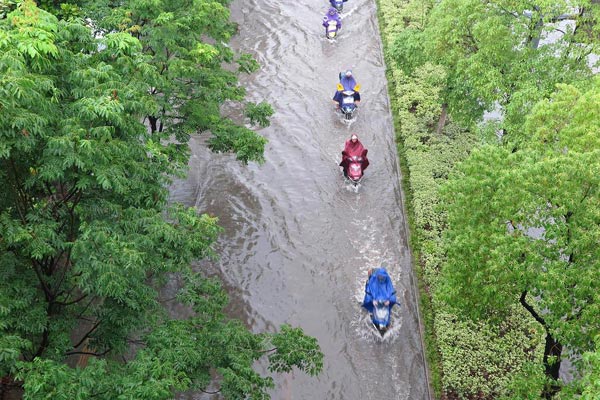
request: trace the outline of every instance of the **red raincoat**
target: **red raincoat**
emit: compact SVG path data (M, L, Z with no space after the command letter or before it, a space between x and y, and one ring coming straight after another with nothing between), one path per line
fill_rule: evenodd
M367 151L359 140L353 143L351 139L347 139L345 143L345 147L342 153L342 160L339 165L343 167L345 172L348 166L348 162L347 157L359 156L363 158L362 167L362 171L366 170L369 164L367 156L366 157Z

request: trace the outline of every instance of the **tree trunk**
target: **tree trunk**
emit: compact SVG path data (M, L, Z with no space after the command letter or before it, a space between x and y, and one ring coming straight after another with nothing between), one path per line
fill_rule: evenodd
M148 119L150 124L151 132L153 133L157 131L157 124L158 118L152 116L148 116Z
M550 377L555 382L557 382L559 377L559 372L561 364L561 355L563 347L561 343L554 339L550 333L547 333L543 360L546 376ZM560 390L560 386L556 383L550 382L552 383L547 384L541 396L545 399L552 399L556 393Z
M446 123L447 117L447 104L443 104L442 107L441 114L439 119L436 133L439 135L441 134Z
M521 295L520 302L522 305L545 330L546 334L543 362L545 369L545 375L552 380L544 388L542 394L542 398L550 400L554 395L560 391L560 385L558 385L558 381L561 362L562 344L555 339L550 332L546 322L545 321L526 300L527 291L523 291Z
M22 399L23 395L22 382L15 381L11 375L8 375L0 378L0 400L13 400Z

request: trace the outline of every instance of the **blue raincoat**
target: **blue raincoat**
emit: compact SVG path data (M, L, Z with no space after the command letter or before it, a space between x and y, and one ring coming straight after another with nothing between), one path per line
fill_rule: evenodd
M362 306L367 309L371 313L373 313L373 300L382 301L388 300L390 302L389 306L390 310L397 301L396 294L392 281L385 268L374 269L365 286L365 294Z

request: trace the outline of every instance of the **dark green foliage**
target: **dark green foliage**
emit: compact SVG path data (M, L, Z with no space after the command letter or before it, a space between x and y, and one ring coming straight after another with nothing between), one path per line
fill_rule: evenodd
M91 10L100 30L107 32L126 32L140 41L143 52L156 73L145 78L157 108L146 113L151 131L163 133L160 137L165 138L175 135L178 140L186 142L188 135L198 132L212 133L211 141L213 149L220 151L233 151L242 162L261 161L266 140L244 126L234 124L220 114L220 106L227 100L242 101L246 90L238 84L237 73L221 67L225 63L238 63L238 71L249 73L258 70L258 63L245 53L235 60L234 54L226 44L235 31L235 27L229 20L229 12L226 1L205 1L177 0L154 2L128 0L118 7L111 7L110 1L83 2L84 6ZM258 122L263 127L268 125L268 113L263 113L261 119L249 118L252 124Z
M246 107L245 114L250 120L251 123L258 123L261 127L265 127L269 125L269 117L273 115L274 111L270 105L266 102L262 102L258 104L248 103Z
M319 373L323 365L322 357L317 350L317 343L315 339L310 337L305 336L301 330L297 328L293 328L288 325L281 326L281 333L272 336L271 343L277 351L269 356L270 366L270 370L274 372L290 372L294 366L313 374ZM306 360L306 353L311 356Z
M0 356L0 375L25 390L25 398L79 399L98 398L171 399L174 391L205 388L216 378L226 396L264 398L272 382L251 369L257 360L270 352L276 371L295 366L315 375L322 367L322 356L315 341L285 326L280 334L253 334L239 323L225 318L226 296L219 284L191 271L191 261L214 256L212 246L220 231L216 219L167 202L170 179L183 174L189 157L184 138L202 127L198 119L208 118L206 127L215 130L214 145L221 151L236 150L241 161L261 160L265 140L245 127L237 126L217 114L223 100L243 94L233 75L220 69L222 57L212 60L214 47L196 42L169 43L188 55L185 60L152 55L146 43L124 31L105 32L99 39L76 16L87 8L70 7L67 19L60 19L26 0L0 22L0 186L4 191L0 199ZM191 318L172 320L161 298L161 287L167 279L179 278L183 282L176 299L193 310ZM201 74L207 85L216 89L200 100L214 115L195 113L195 90L184 90L187 73L202 79L189 70L204 63L211 66ZM214 21L205 29L225 41L229 34L225 22ZM146 128L142 120L160 114L166 127L161 131ZM224 6L194 2L198 6L225 19L228 14ZM252 116L265 125L271 107L258 106ZM68 7L46 2L46 8L64 17ZM154 9L147 1L134 3L136 11ZM165 64L169 70L168 79L178 83L166 86ZM153 21L171 21L166 13ZM113 14L127 13L116 7ZM160 96L154 89L163 84ZM146 39L156 34L148 29ZM195 49L185 50L192 43Z

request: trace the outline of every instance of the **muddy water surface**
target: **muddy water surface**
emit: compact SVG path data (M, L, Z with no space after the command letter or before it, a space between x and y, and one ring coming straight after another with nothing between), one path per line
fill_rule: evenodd
M268 140L265 164L244 166L228 155L214 155L207 151L201 137L193 138L189 178L172 186L172 199L219 217L224 230L217 247L221 260L201 267L221 276L232 295L231 313L245 321L254 331L276 330L283 322L302 327L306 333L317 338L325 356L323 372L314 379L300 372L275 376L276 387L272 392L272 399L429 399L422 351L399 179L382 55L373 0L349 0L343 13L343 28L335 43L325 40L321 20L327 9L326 1L236 0L232 7L232 19L240 24L240 34L231 42L235 50L252 53L262 66L260 71L241 80L248 89L248 99L255 102L268 101L276 111L270 127L260 131ZM395 284L400 304L393 312L394 329L382 340L374 331L360 305L368 268L387 266ZM362 101L356 121L349 126L334 114L331 101L339 71L350 67L361 86ZM337 166L344 142L355 131L369 152L370 165L361 186L356 190L345 183ZM201 393L186 393L181 399L202 399Z

